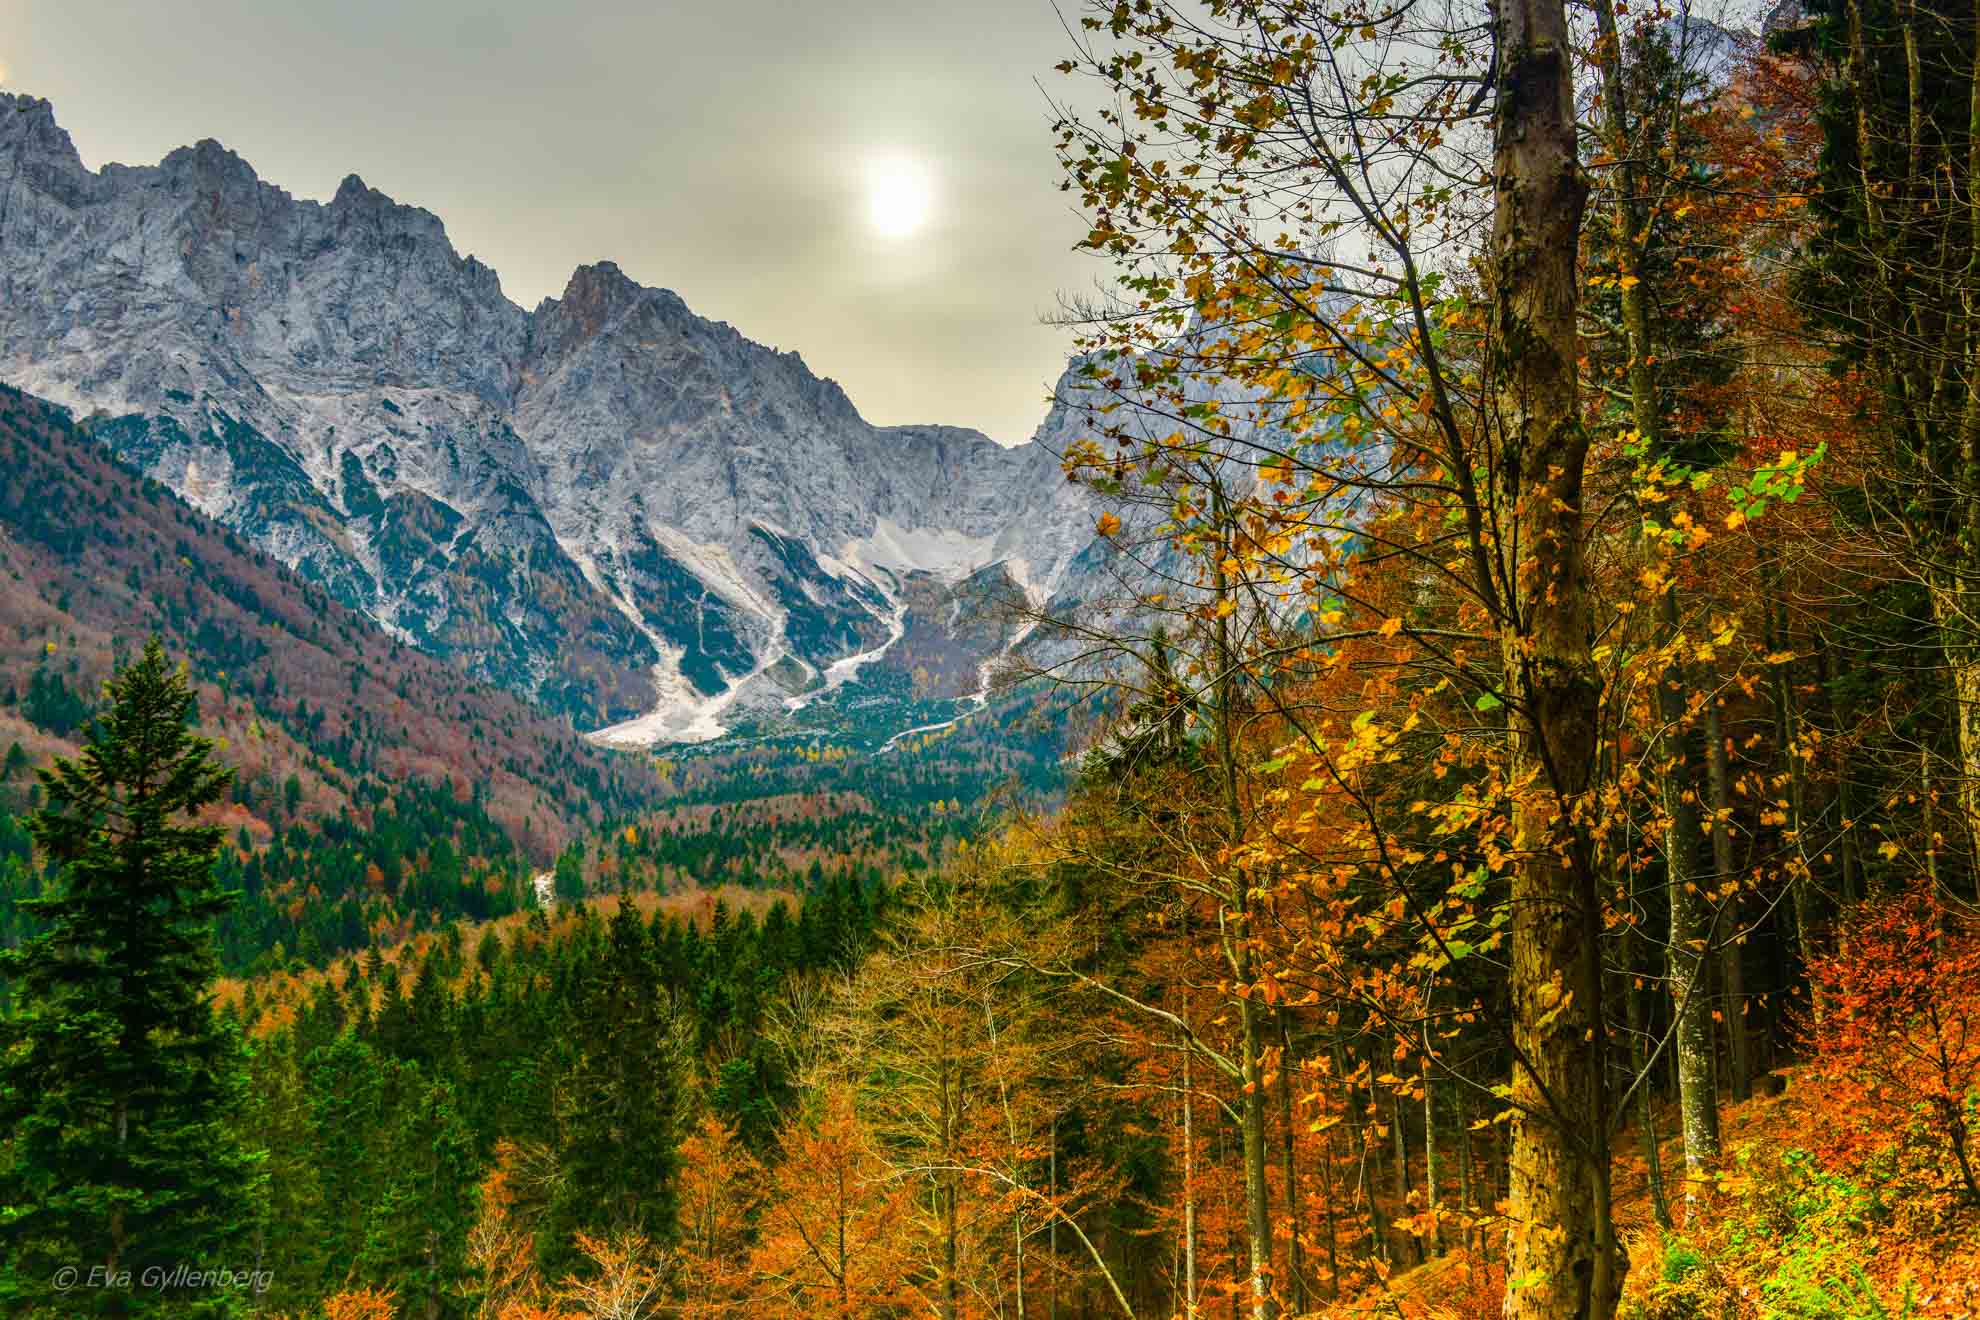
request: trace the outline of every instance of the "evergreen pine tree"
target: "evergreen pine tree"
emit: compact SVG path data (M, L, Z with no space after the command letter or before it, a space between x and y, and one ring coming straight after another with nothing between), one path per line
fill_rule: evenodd
M605 946L574 971L567 1045L572 1051L555 1103L559 1183L539 1239L539 1256L552 1277L581 1266L571 1244L575 1231L634 1230L656 1239L671 1239L675 1225L675 1176L678 1162L677 1081L669 1003L644 924L630 899L623 899L608 928Z
M265 1043L254 1049L250 1067L251 1086L246 1107L245 1130L256 1145L267 1150L266 1188L255 1227L251 1257L268 1275L268 1288L257 1300L274 1311L302 1313L318 1296L326 1265L322 1233L325 1209L305 1085L296 1055L288 1043Z
M452 1052L453 1044L451 1025L452 997L443 980L440 956L436 953L423 962L406 1005L410 1026L404 1046L408 1059L431 1071Z
M385 1070L376 1052L348 1031L328 1045L312 1051L304 1060L309 1140L315 1158L323 1207L322 1217L312 1230L333 1272L350 1269L365 1244L369 1207L385 1172L376 1148L391 1105Z
M8 1134L0 1171L0 1309L15 1315L222 1315L239 1299L224 1290L189 1295L127 1286L51 1291L61 1267L141 1278L146 1267L236 1268L258 1191L258 1162L235 1130L244 1076L242 1045L215 1015L209 994L217 972L212 923L234 897L217 886L212 869L223 832L185 819L223 797L233 773L212 761L213 743L189 730L193 693L156 640L107 686L107 710L89 731L82 753L39 773L48 804L30 819L31 834L58 872L48 894L22 902L43 928L0 957L0 969L13 980L17 1005L0 1043L0 1130Z
M582 869L583 854L581 845L573 844L560 853L555 864L553 880L553 893L559 903L581 903L585 897L585 887Z
M392 1129L385 1186L369 1218L360 1271L382 1287L398 1289L404 1300L404 1315L422 1320L439 1320L465 1314L465 1291L473 1274L467 1260L467 1237L476 1217L478 1176L471 1134L456 1105L453 1090L445 1081L423 1085L415 1070L402 1065L404 1099Z

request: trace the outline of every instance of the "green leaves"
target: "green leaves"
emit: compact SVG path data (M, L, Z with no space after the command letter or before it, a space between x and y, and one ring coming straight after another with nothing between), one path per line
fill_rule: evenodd
M1804 457L1793 450L1783 451L1774 462L1758 469L1746 483L1733 486L1728 493L1736 510L1743 519L1750 520L1762 516L1773 499L1792 504L1798 500L1804 488L1808 472L1818 464L1826 454L1826 440Z

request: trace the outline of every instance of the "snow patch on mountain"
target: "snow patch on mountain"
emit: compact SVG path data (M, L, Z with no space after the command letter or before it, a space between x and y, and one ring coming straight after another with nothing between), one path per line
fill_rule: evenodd
M632 719L587 734L592 741L604 746L635 749L667 743L693 744L714 741L727 735L732 726L722 718L744 690L740 683L712 697L704 697L683 676L680 669L681 649L669 645L651 671L657 700L651 710Z
M899 574L924 571L947 581L958 581L997 559L1001 534L972 536L953 528L926 527L906 528L883 516L868 536L846 542L839 552L840 559L868 570L880 569Z

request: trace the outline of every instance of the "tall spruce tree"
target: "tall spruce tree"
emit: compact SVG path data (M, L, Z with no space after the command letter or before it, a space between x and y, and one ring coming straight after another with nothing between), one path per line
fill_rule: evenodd
M387 1172L380 1159L378 1135L388 1124L394 1100L385 1061L354 1032L348 1031L306 1056L303 1066L311 1148L315 1155L324 1211L313 1231L334 1274L342 1276L358 1258L366 1241L370 1205Z
M320 1294L328 1263L325 1227L328 1215L319 1168L320 1153L310 1130L307 1085L291 1038L260 1043L251 1056L244 1128L252 1144L269 1152L264 1166L265 1186L247 1256L267 1274L267 1285L258 1300L275 1314L302 1313Z
M46 895L22 902L42 928L0 958L18 1002L0 1041L0 1241L0 1311L31 1316L226 1315L244 1295L224 1289L143 1287L147 1268L240 1269L258 1188L258 1161L235 1129L245 1074L241 1041L216 1017L209 994L217 971L212 922L233 900L213 879L222 830L188 819L225 794L233 772L213 762L213 743L189 729L195 702L187 681L153 638L139 659L107 684L105 712L89 730L82 753L39 773L48 801L28 822L35 841L57 871ZM89 1286L97 1266L112 1286Z
M382 1287L401 1289L402 1314L410 1320L441 1320L466 1314L472 1273L466 1244L478 1208L477 1173L470 1130L458 1111L452 1087L445 1081L424 1084L415 1069L401 1065L403 1095L389 1137L390 1156L383 1188L367 1219L360 1271Z
M567 1000L572 1013L561 1029L569 1054L555 1101L556 1152L560 1179L539 1238L539 1259L552 1277L583 1267L572 1242L578 1229L600 1235L626 1229L666 1241L675 1231L679 1130L679 1063L674 1042L673 1008L643 923L629 895L623 895L604 939L574 971Z

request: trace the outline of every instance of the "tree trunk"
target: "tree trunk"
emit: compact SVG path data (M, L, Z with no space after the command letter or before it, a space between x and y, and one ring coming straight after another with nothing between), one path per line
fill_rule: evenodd
M1980 897L1980 648L1960 640L1971 625L1966 621L1959 599L1941 599L1948 594L1943 588L1932 592L1936 625L1939 631L1952 691L1954 726L1959 762L1954 798L1959 822L1965 837L1976 893Z
M1474 1209L1473 1180L1474 1153L1470 1125L1468 1095L1461 1087L1457 1091L1458 1111L1457 1115L1459 1140L1458 1163L1462 1245L1467 1252L1471 1250Z
M1055 1113L1050 1129L1049 1171L1048 1176L1052 1207L1048 1230L1048 1250L1051 1260L1048 1314L1049 1320L1058 1320L1058 1280L1060 1265L1057 1250L1057 1226L1060 1215L1057 1197L1057 1133L1058 1117ZM1192 1255L1192 1303L1193 1307L1193 1259ZM1187 1320L1194 1320L1193 1308ZM1187 1099L1187 1083L1185 1093Z
M958 1320L960 1313L960 1283L958 1270L959 1222L958 1189L955 1184L954 1175L949 1174L942 1190L944 1246L944 1287L941 1313L944 1320Z
M1304 1276L1299 1225L1300 1209L1297 1175L1295 1139L1296 1130L1292 1089L1293 1056L1288 1009L1280 1007L1276 1014L1281 1050L1278 1083L1278 1092L1282 1141L1281 1160L1287 1223L1287 1290L1294 1314L1301 1314L1308 1308L1308 1292Z
M1658 712L1664 728L1659 748L1661 798L1666 822L1664 842L1670 912L1669 970L1676 1014L1676 1053L1689 1185L1718 1150L1710 998L1705 992L1705 898L1699 884L1701 832L1696 785L1696 740L1688 728L1690 679L1682 662L1671 660L1657 680ZM1663 452L1665 438L1642 258L1647 227L1627 106L1613 0L1597 0L1601 79L1609 151L1618 163L1617 199L1610 216L1629 360L1627 369L1634 427L1652 454ZM1675 586L1666 581L1659 603L1659 643L1670 647L1679 640L1680 618Z
M1273 1229L1270 1212L1265 1131L1265 1097L1261 1066L1263 1045L1254 959L1249 877L1240 872L1229 875L1222 938L1239 999L1242 1097L1240 1114L1252 1320L1272 1320L1277 1312L1272 1281ZM1236 741L1236 649L1230 632L1235 596L1220 557L1212 579L1218 608L1213 630L1216 755L1227 831L1226 846L1233 854L1244 837L1244 815L1239 792ZM1212 496L1219 529L1232 526L1222 490L1213 486Z
M1926 853L1927 879L1936 891L1941 881L1939 862L1939 837L1937 827L1935 793L1931 771L1930 745L1927 733L1921 731L1919 762L1919 791L1922 811Z
M1479 584L1490 600L1500 600L1504 667L1512 712L1510 783L1523 786L1514 808L1514 842L1520 859L1512 877L1513 1137L1506 1320L1608 1320L1615 1312L1626 1264L1612 1219L1600 950L1604 924L1589 840L1569 818L1586 796L1595 755L1602 681L1589 647L1589 584L1582 552L1582 487L1587 449L1579 406L1576 261L1587 188L1578 166L1570 32L1563 0L1502 0L1496 11L1498 62L1488 372L1500 449L1496 474L1498 582Z
M1969 141L1966 184L1969 230L1969 257L1962 284L1967 388L1961 417L1959 437L1963 492L1958 561L1962 579L1955 585L1969 593L1980 565L1980 34L1975 34L1969 78ZM1946 649L1953 669L1957 740L1960 762L1957 802L1968 843L1967 856L1976 895L1980 899L1980 649L1974 646L1970 618L1960 613L1961 628L1950 636L1956 644ZM1939 621L1942 639L1947 637L1943 616Z
M1713 858L1713 888L1724 892L1717 935L1721 951L1721 976L1723 984L1723 1012L1727 1027L1732 1098L1739 1100L1750 1098L1753 1073L1743 966L1744 943L1729 823L1731 808L1729 755L1720 701L1715 697L1708 703L1706 713L1707 765L1712 811L1710 830Z
M1190 1045L1185 1041L1183 1070L1184 1189L1185 1193L1183 1254L1185 1287L1185 1320L1194 1320L1197 1314L1196 1203L1192 1070Z
M1818 674L1833 733L1837 759L1836 788L1840 833L1837 849L1840 856L1843 901L1854 904L1865 895L1864 870L1858 827L1853 760L1850 745L1855 723L1838 690L1842 676L1840 661L1819 625L1814 631L1817 654Z
M1387 1259L1386 1236L1381 1232L1379 1212L1375 1209L1370 1178L1370 1153L1366 1130L1367 1116L1357 1109L1355 1091L1348 1080L1347 1053L1337 1037L1333 1043L1335 1074L1340 1083L1344 1120L1353 1134L1356 1159L1356 1198L1367 1214L1368 1254L1371 1259Z
M1436 1133L1436 1093L1432 1076L1431 1060L1426 1053L1423 1063L1422 1072L1424 1125L1425 1205L1431 1221L1431 1246L1434 1253L1442 1255L1445 1245L1441 1225L1438 1216L1440 1209Z
M1666 821L1664 847L1670 926L1667 965L1674 1024L1673 1039L1685 1157L1687 1207L1693 1203L1710 1162L1718 1157L1719 1139L1713 1072L1714 1039L1706 960L1712 928L1699 878L1698 851L1702 834L1692 771L1697 761L1695 740L1686 733L1688 683L1681 666L1673 664L1659 677L1659 707L1665 730L1662 742L1662 795ZM1660 605L1664 638L1674 640L1678 629L1678 611L1674 588L1666 587Z
M1641 1146L1645 1160L1647 1186L1654 1218L1660 1227L1670 1229L1673 1225L1661 1169L1661 1153L1654 1118L1654 1096L1649 1070L1647 1042L1650 1030L1645 1009L1646 992L1640 986L1645 960L1639 956L1644 937L1633 925L1625 937L1625 968L1629 983L1624 990L1633 1071L1637 1078L1638 1120ZM1632 903L1636 899L1633 870L1631 875Z
M1391 1123L1393 1130L1395 1162L1393 1172L1398 1218L1408 1218L1412 1188L1411 1184L1404 1109L1399 1085L1391 1094ZM1404 1253L1419 1263L1423 1260L1423 1243L1413 1231L1404 1236Z
M1799 715L1792 684L1793 660L1770 666L1770 693L1774 710L1776 743L1788 773L1789 787L1785 836L1799 855L1791 860L1790 897L1794 918L1797 950L1805 970L1819 953L1820 920L1803 830L1806 819L1806 779L1800 744ZM1768 604L1769 652L1789 650L1790 631L1784 605L1777 620L1772 604ZM1770 561L1762 566L1769 602L1779 601L1779 578ZM1818 1023L1825 1010L1820 993L1815 993L1810 1007Z
M1384 1216L1378 1204L1379 1190L1390 1173L1387 1167L1388 1149L1382 1139L1378 1093L1374 1079L1377 1075L1375 1051L1371 1043L1364 1061L1367 1067L1366 1099L1362 1111L1362 1157L1366 1170L1366 1192L1372 1232L1380 1241L1379 1258L1392 1264L1401 1262L1391 1231L1392 1216Z
M1242 1138L1252 1320L1271 1320L1276 1313L1271 1276L1273 1231L1270 1216L1265 1133L1265 1090L1259 1068L1262 1047L1258 1017L1262 1008L1249 993L1240 1002L1243 1055ZM1239 976L1248 976L1251 970L1248 952L1239 958Z
M851 1320L852 1314L849 1287L849 1260L847 1236L848 1205L848 1191L844 1170L842 1166L838 1172L836 1209L837 1213L836 1261L837 1265L836 1282L839 1305L839 1316L844 1320Z
M1322 1192L1324 1199L1324 1216L1327 1239L1327 1264L1329 1275L1329 1298L1337 1301L1341 1290L1337 1214L1338 1210L1337 1173L1334 1129L1330 1127L1326 1133L1325 1149L1322 1158Z

